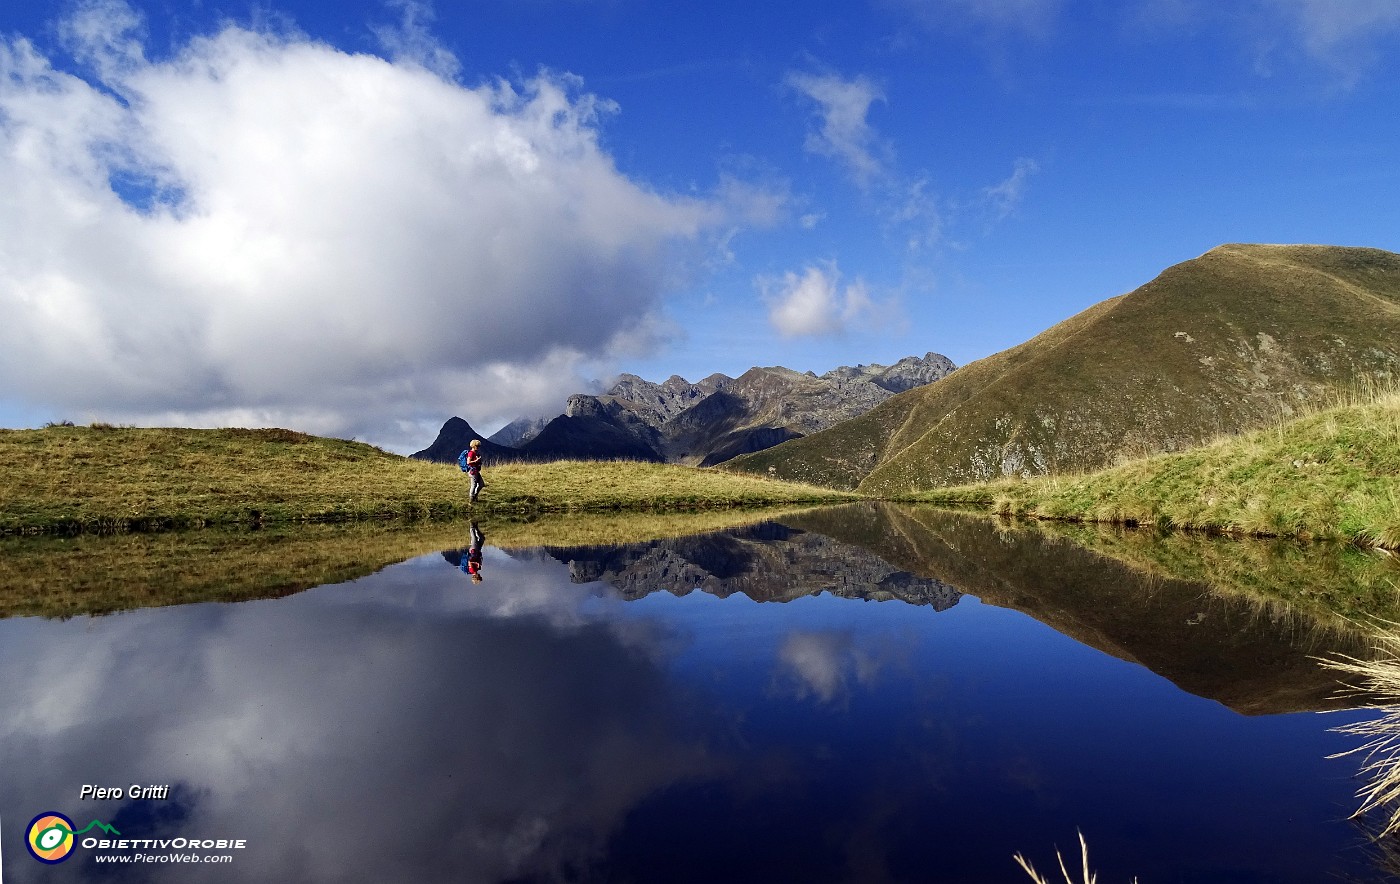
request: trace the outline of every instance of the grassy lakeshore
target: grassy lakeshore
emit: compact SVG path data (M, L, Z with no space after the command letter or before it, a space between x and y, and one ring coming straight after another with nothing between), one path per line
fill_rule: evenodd
M1336 406L1268 429L1223 439L1190 451L1150 457L1086 475L1003 480L934 490L912 496L915 500L945 505L989 507L999 513L1050 519L1153 525L1231 534L1337 540L1363 546L1400 549L1400 393L1389 392L1365 403Z
M1211 592L1249 599L1258 605L1259 615L1273 622L1294 622L1299 629L1316 632L1333 629L1354 633L1359 623L1381 621L1400 622L1400 563L1395 556L1351 545L1309 543L1278 537L1226 543L1200 532L1135 530L1105 523L1032 520L1020 523L1122 563L1142 573L1168 580L1194 582L1211 587Z
M468 504L466 476L455 466L423 462L388 453L363 443L317 437L285 430L112 428L98 427L53 427L37 430L0 430L0 533L90 530L110 531L285 522L340 522L373 519L436 519L558 512L689 511L832 502L853 498L849 493L714 470L635 462L560 462L548 464L487 466L487 486L475 508Z
M19 536L0 536L0 618L23 616L63 617L99 614L135 608L206 602L230 602L285 596L320 585L350 581L415 556L466 547L471 541L466 522L375 521L328 524L285 523L254 530L236 527L183 532ZM534 546L567 546L591 543L631 543L722 530L795 512L790 508L758 510L710 510L695 512L517 515L478 520L489 545L510 549Z

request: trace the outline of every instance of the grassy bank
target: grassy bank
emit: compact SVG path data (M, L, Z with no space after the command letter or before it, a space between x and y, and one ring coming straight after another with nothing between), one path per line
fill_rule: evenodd
M90 530L135 530L249 523L334 522L392 518L429 519L558 512L685 511L813 503L849 499L846 493L724 472L658 464L623 462L487 466L487 488L475 508L468 505L466 478L455 465L432 464L394 455L362 443L316 437L284 430L209 430L92 427L0 430L0 533Z
M1136 530L1100 523L1053 521L1028 522L1043 533L1066 539L1101 556L1123 562L1138 571L1165 579L1195 582L1212 588L1210 592L1255 600L1260 616L1276 623L1292 621L1324 642L1321 632L1332 628L1352 632L1358 623L1400 620L1400 563L1395 556L1349 545L1305 543L1283 538L1260 539L1247 542L1222 542L1199 532Z
M1142 459L1096 473L1078 476L1013 479L941 489L916 495L916 500L940 504L988 506L1000 513L1044 518L1142 524L1236 534L1339 540L1365 546L1400 549L1400 394L1391 392L1366 403L1333 407L1269 429L1221 440L1191 451Z

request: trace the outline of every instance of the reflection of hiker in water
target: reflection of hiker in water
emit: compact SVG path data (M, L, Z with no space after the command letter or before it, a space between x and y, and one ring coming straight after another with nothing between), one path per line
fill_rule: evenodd
M470 502L475 503L481 490L486 484L481 476L481 456L479 450L481 443L480 439L472 439L468 449L462 451L458 458L461 469L469 474L471 480L470 493Z
M482 581L481 569L482 565L482 547L484 543L484 535L478 527L477 522L473 520L470 524L472 542L467 555L462 561L461 570L471 576L472 581L478 583Z

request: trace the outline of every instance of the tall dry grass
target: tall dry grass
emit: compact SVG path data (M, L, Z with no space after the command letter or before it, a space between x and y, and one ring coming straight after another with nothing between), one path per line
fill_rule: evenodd
M1066 865L1064 858L1057 848L1056 853L1059 869L1064 880L1065 884L1097 884L1097 874L1091 871L1089 864L1087 842L1081 831L1079 837L1081 848L1081 860L1080 879L1072 876ZM1033 865L1018 852L1013 858L1036 884L1052 884L1051 880L1037 872ZM1133 884L1137 884L1137 879L1133 878Z
M1361 803L1352 818L1380 813L1375 838L1380 839L1400 832L1400 630L1400 624L1388 623L1374 631L1372 653L1369 659L1338 656L1324 662L1328 667L1357 681L1356 693L1367 698L1358 708L1376 710L1379 714L1374 718L1334 728L1335 732L1361 737L1365 741L1356 748L1329 757L1335 758L1358 755L1362 758L1360 772L1367 782L1356 792Z

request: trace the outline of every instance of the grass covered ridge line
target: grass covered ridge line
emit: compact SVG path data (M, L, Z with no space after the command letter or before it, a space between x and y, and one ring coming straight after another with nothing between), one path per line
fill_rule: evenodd
M1190 451L1141 459L1088 475L1003 480L939 489L914 495L912 499L946 505L978 505L1006 515L1024 515L1039 518L1151 525L1231 534L1337 540L1363 546L1400 550L1400 393L1389 392L1365 403L1336 406L1268 429L1223 439Z
M95 427L53 427L37 430L0 430L0 532L112 531L287 522L340 522L373 519L443 519L554 512L687 511L817 503L851 499L848 493L714 470L635 462L568 462L490 466L483 472L488 484L475 508L467 502L468 481L457 466L429 463L395 455L363 443L317 437L282 429L220 429L216 430Z

